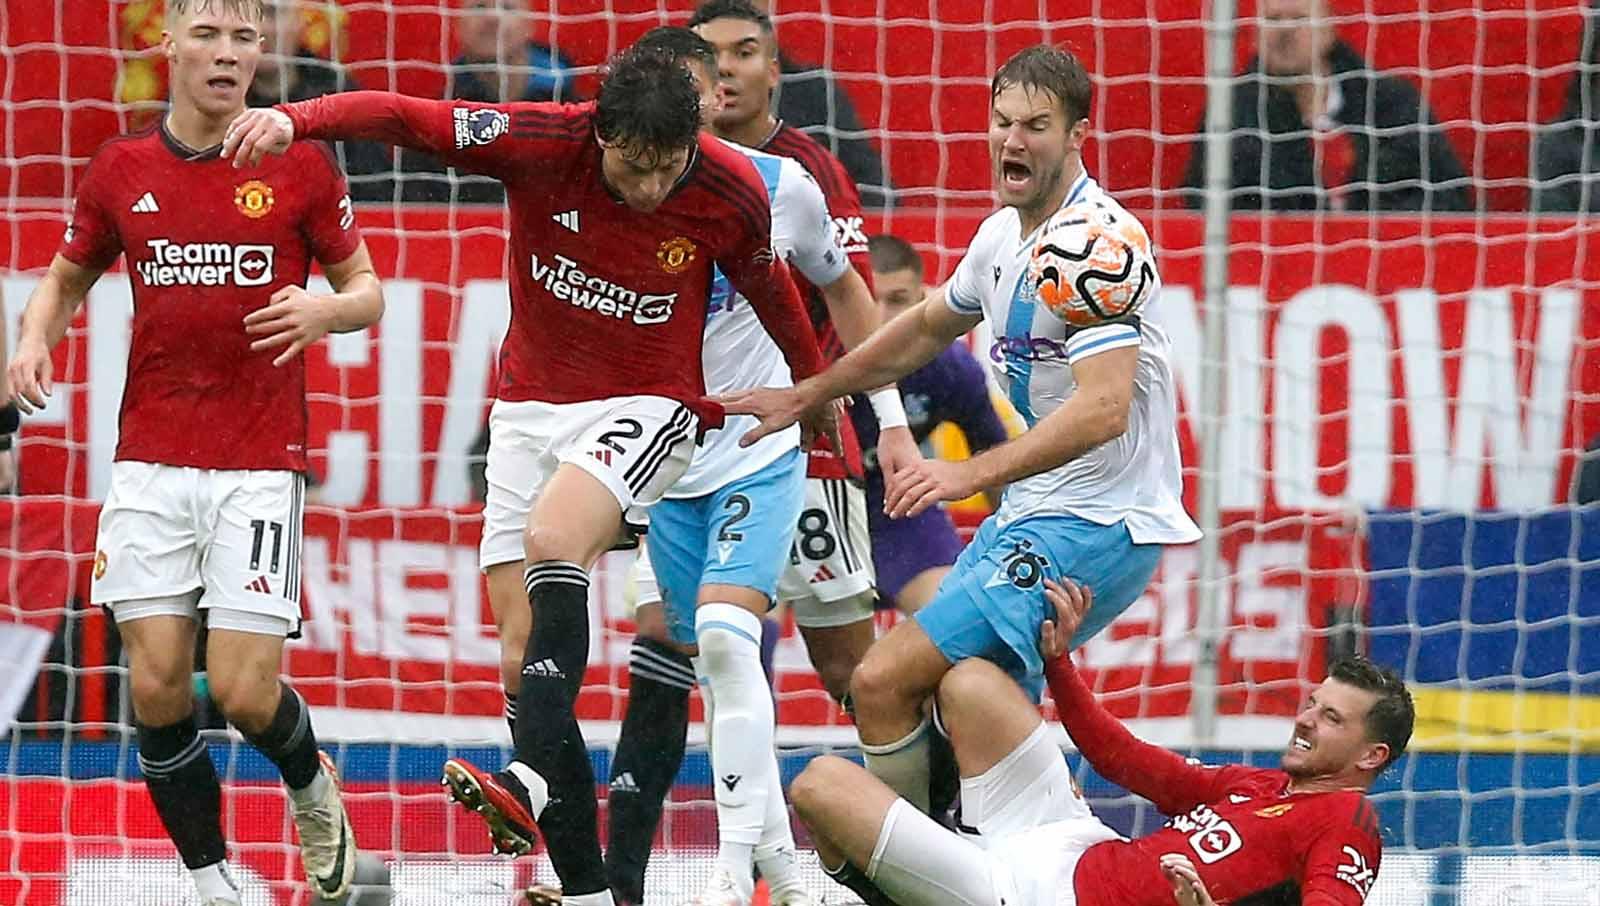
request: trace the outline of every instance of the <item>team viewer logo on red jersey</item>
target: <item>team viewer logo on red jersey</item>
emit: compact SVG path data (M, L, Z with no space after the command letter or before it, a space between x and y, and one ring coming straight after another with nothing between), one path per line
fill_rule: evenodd
M664 323L670 319L678 293L656 294L642 293L601 276L584 271L576 261L557 254L553 263L541 261L537 255L531 255L531 276L555 298L576 307L620 320L631 319L634 324L646 326Z
M148 258L134 259L133 264L145 285L151 287L196 286L216 287L227 285L246 287L266 285L273 280L274 246L261 244L193 243L175 243L165 238L147 239Z
M234 199L235 205L239 212L252 219L259 219L269 214L275 203L274 193L271 187L261 180L252 179L236 187Z

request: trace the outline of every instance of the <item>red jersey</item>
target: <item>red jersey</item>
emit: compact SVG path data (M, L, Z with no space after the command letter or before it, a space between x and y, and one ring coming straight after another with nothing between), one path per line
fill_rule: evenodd
M1159 870L1159 858L1168 852L1189 856L1213 898L1222 904L1290 882L1298 885L1302 906L1361 906L1377 877L1382 847L1377 816L1363 791L1289 792L1290 777L1284 771L1235 765L1206 766L1141 741L1101 707L1066 658L1049 664L1047 674L1062 722L1087 761L1105 778L1147 799L1171 819L1162 829L1132 841L1107 841L1088 848L1076 866L1074 888L1079 906L1171 906L1171 887Z
M186 147L168 132L163 124L110 141L94 155L79 191L60 253L75 264L99 272L125 253L133 297L133 316L116 459L215 469L305 470L307 423L304 358L298 356L280 368L271 364L282 348L253 352L242 320L284 286L305 284L313 259L334 265L354 255L361 241L342 172L327 146L311 142L253 168L237 169L214 148L202 152Z
M757 150L792 158L801 164L821 188L833 225L837 244L849 257L855 269L871 290L872 274L861 200L855 184L838 158L804 132L779 121L778 126ZM825 438L820 438L809 453L808 476L824 478L864 477L859 441L849 419L841 419L842 456L834 452ZM844 355L845 350L830 317L826 303L819 289L795 273L794 278L805 296L812 323L826 360L831 363Z
M771 252L770 211L762 178L743 154L703 135L675 189L655 211L645 214L626 207L603 182L594 104L518 103L498 105L426 100L379 92L353 92L285 105L298 137L369 139L428 150L454 166L494 177L505 184L511 220L509 252L511 319L500 355L498 398L510 401L574 402L637 395L658 395L677 400L700 413L702 429L720 424L720 409L704 403L701 346L714 264L720 265L779 345L797 377L809 376L823 367L814 336L786 267Z

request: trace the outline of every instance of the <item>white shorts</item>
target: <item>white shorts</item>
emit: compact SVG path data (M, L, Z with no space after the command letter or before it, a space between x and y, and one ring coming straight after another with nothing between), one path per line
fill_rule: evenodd
M896 800L886 817L866 872L890 898L905 906L1074 906L1073 876L1080 856L1092 845L1119 837L1096 817L1074 786L1063 756L1042 724L1016 749L982 776L962 779L963 820L991 829L978 837L952 833L903 800Z
M487 485L479 568L524 559L523 532L540 491L562 463L569 463L585 470L608 488L622 509L627 527L619 542L645 527L644 509L657 501L686 471L694 449L698 427L696 415L676 400L654 396L636 396L565 404L495 401L491 407L485 477Z
M213 470L130 461L113 462L110 488L99 518L91 595L92 603L110 607L118 622L161 614L185 615L197 620L207 610L211 627L287 635L297 632L300 620L300 568L305 480L300 473L283 470Z
M864 488L848 479L807 478L804 505L791 548L790 563L779 580L778 600L791 602L798 625L809 628L826 628L846 625L872 617L874 577Z

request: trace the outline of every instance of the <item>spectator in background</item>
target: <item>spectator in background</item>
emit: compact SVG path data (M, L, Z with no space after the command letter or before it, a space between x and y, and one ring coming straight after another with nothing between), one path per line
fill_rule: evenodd
M822 67L798 62L784 54L780 47L778 58L781 77L775 107L779 119L809 134L837 157L855 182L864 205L870 207L891 206L893 189L878 151L874 148L847 93L831 73ZM752 5L769 16L775 16L771 0L752 0Z
M1261 0L1258 54L1233 89L1231 199L1235 210L1447 211L1468 209L1471 203L1466 174L1442 131L1432 120L1417 90L1405 79L1377 74L1358 53L1334 34L1323 0ZM1206 182L1203 133L1194 144L1184 185L1198 191ZM1197 191L1187 194L1190 205L1198 208L1203 196ZM1204 114L1196 131L1205 132Z
M466 0L456 24L461 53L452 63L450 74L450 97L458 99L490 103L572 100L571 92L575 78L574 65L555 49L531 40L530 14L525 0Z
M1535 145L1533 209L1538 212L1600 212L1600 37L1595 26L1597 11L1592 6L1586 13L1578 67L1570 82L1564 107L1557 119L1539 130Z
M246 103L253 108L313 98L356 88L339 64L323 58L302 45L303 27L299 0L269 0L264 4L263 51L254 81L249 86ZM361 201L389 200L392 196L391 172L394 160L385 148L375 143L351 141L336 144L336 149L347 174L352 198Z
M503 103L523 101L572 101L576 75L575 66L555 49L532 40L531 16L525 0L465 0L456 22L456 36L462 52L451 63L447 93L451 98L484 103ZM431 157L414 151L405 151L405 170L439 174L409 178L404 194L406 200L442 202L498 204L504 201L503 185L487 177L454 173L445 178L446 168Z

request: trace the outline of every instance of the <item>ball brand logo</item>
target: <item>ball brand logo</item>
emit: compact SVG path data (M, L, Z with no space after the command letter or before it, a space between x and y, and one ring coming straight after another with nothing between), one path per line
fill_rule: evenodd
M198 286L217 286L232 285L242 287L263 286L273 281L274 247L270 245L211 243L176 243L164 238L146 240L150 257L133 262L135 269L147 286L158 287L187 285Z
M237 210L248 218L259 219L269 214L275 203L274 193L269 185L259 179L252 179L236 187L234 201Z
M696 247L692 241L682 236L665 240L658 249L657 257L662 270L670 274L676 274L684 272L695 258Z
M94 558L93 567L93 577L97 580L102 579L106 571L108 559L106 553L102 550L97 550Z

